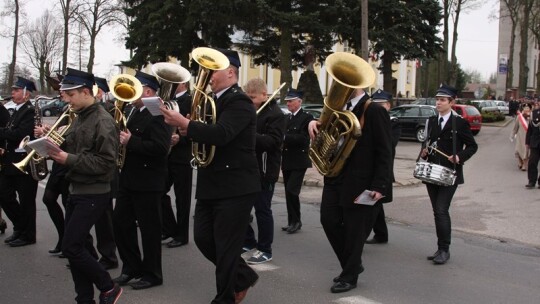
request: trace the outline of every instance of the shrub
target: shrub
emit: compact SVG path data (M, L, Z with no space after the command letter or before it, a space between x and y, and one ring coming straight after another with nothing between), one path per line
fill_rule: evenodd
M482 117L482 121L487 123L491 122L504 121L505 119L505 115L499 112L483 112L481 113Z

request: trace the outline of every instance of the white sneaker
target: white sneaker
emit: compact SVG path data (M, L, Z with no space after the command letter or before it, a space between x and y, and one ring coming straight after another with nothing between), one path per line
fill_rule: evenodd
M252 257L247 260L247 263L250 264L259 264L267 262L272 260L272 254L263 252L258 250L257 250Z

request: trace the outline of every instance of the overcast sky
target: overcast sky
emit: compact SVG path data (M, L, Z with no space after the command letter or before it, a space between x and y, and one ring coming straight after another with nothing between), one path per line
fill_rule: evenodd
M457 47L457 58L463 69L468 70L476 70L480 72L486 81L491 73L496 72L497 62L498 32L498 20L490 20L489 16L493 14L495 8L494 4L499 2L495 0L478 0L483 3L482 7L476 10L462 13L458 24L459 32ZM127 59L129 55L128 51L124 49L123 43L114 40L114 31L105 29L98 37L98 44L96 50L94 73L99 76L108 77L117 73L117 71L113 66L123 60ZM34 20L39 18L45 8L51 9L58 0L26 0L27 4L24 9L28 12L28 20ZM7 39L0 39L0 63L9 62L11 57L11 45L12 41ZM12 18L4 18L2 28L5 29L6 22L13 23ZM23 54L19 50L18 57L18 62L22 61ZM6 1L2 1L2 7Z

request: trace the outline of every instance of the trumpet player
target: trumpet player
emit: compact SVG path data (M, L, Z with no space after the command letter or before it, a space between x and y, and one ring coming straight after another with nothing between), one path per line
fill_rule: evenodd
M19 149L19 145L23 139L28 135L33 138L35 111L29 100L32 94L36 89L34 82L23 77L19 77L13 86L11 94L13 102L17 104L15 113L11 116L7 126L0 129L0 140L4 146L4 152L2 156L2 168L0 172L0 203L7 216L13 224L13 234L3 241L13 247L25 246L36 243L36 198L38 182L32 178L32 176L24 173L17 169L13 164L22 160L27 154L24 149Z
M68 68L60 88L63 98L77 115L64 135L64 142L65 148L53 147L49 148L49 155L54 161L66 166L67 170L65 177L69 182L69 197L66 209L64 238L62 244L62 252L68 258L75 287L77 303L94 303L94 284L100 291L100 303L116 303L122 292L121 287L113 282L109 274L97 260L89 248L93 248L92 239L88 237L91 229L104 213L110 201L110 184L115 171L119 144L118 133L118 128L113 118L94 98L93 87L95 82L93 74Z
M427 147L421 150L421 158L426 159L431 163L438 164L450 168L455 168L457 176L454 184L449 186L442 186L429 183L425 183L432 207L434 215L438 249L434 253L426 258L436 264L444 264L449 260L450 256L449 247L451 243L451 221L449 211L451 201L459 184L464 184L463 171L463 163L473 156L476 152L478 147L473 136L468 122L453 112L452 107L457 96L457 90L451 86L445 85L441 85L438 90L436 96L436 109L439 115L430 117L427 122L427 142L432 143L436 142L439 151L446 154L445 156L438 152L429 153Z
M217 294L211 303L240 303L246 295L248 288L254 285L258 279L258 275L240 256L253 203L260 189L260 180L257 162L255 154L256 115L252 102L237 84L240 62L238 52L230 50L219 50L228 58L229 64L224 69L213 71L210 81L211 90L215 94L217 118L216 124L206 124L200 121L193 121L177 112L162 106L161 110L167 123L180 128L181 135L190 137L194 142L207 143L215 146L214 160L206 166L198 168L194 225L194 240L203 255L216 266L216 276Z
M153 116L143 103L141 98L148 97L155 97L159 87L159 82L154 76L138 71L135 76L142 85L142 96L133 102L133 110L127 122L127 129L120 132L120 143L126 146L126 153L124 163L120 173L119 184L119 190L113 216L114 229L118 250L123 264L120 276L114 279L118 284L123 285L129 284L133 289L145 289L163 284L161 249L161 198L165 189L167 173L167 159L171 135L171 128L164 121L163 116ZM137 225L140 231L142 242L142 258L139 248Z

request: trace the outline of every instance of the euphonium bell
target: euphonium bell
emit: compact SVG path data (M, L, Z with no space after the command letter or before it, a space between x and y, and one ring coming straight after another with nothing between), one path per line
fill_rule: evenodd
M213 49L204 47L194 48L191 54L194 61L199 64L199 71L194 89L190 119L196 121L207 124L216 124L216 112L214 100L206 93L206 89L210 81L212 75L214 71L226 69L230 64L228 58L222 53ZM208 166L213 159L215 151L215 146L210 146L193 142L192 147L192 153L194 158L192 161L192 166L204 167Z
M171 100L171 95L175 92L176 88L179 83L185 83L191 79L191 74L188 70L181 66L173 63L167 62L159 62L152 65L152 71L160 84L159 97L163 100L165 105L168 109L172 109L178 112L179 111L179 107L176 101Z
M350 53L338 52L328 56L325 62L326 70L333 79L333 83L324 102L324 107L319 120L321 124L319 128L319 132L317 136L310 145L309 155L315 166L322 175L329 177L339 175L357 140L361 135L361 126L355 114L350 111L343 111L343 107L348 101L354 90L361 88L369 87L375 81L375 73L370 65L360 57Z
M127 121L124 112L125 106L129 103L135 101L141 97L143 92L143 87L140 81L130 74L120 74L115 76L110 80L109 85L112 94L116 100L115 103L115 111L114 118L121 131L127 131ZM117 162L118 167L122 168L125 159L126 151L126 145L121 145Z

